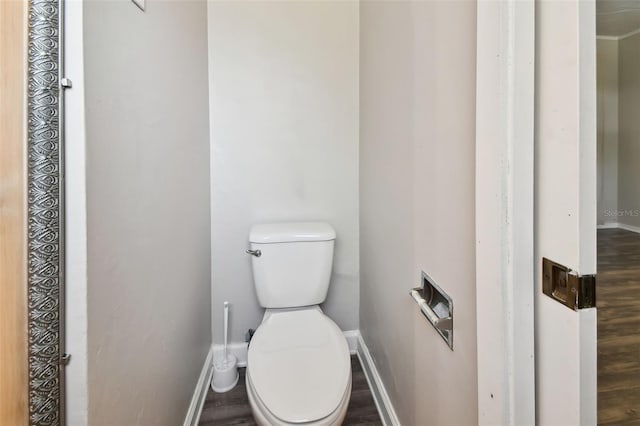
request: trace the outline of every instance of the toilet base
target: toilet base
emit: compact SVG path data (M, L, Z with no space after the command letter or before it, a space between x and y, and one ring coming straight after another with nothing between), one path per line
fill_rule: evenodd
M245 377L247 393L253 416L257 424L261 426L294 425L294 423L287 423L274 416L269 411L260 400L255 393L250 378L248 368ZM341 425L346 415L349 403L351 391L351 378L350 376L349 384L344 396L339 406L336 410L329 415L319 420L302 423L295 423L295 425L302 426L337 426Z

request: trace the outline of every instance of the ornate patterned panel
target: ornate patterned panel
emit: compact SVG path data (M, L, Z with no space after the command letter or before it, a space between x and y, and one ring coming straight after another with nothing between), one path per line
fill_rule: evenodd
M63 245L62 165L61 160L59 58L61 36L59 23L61 0L29 0L28 77L28 296L29 350L29 408L31 425L62 425L62 368L60 363L62 331Z

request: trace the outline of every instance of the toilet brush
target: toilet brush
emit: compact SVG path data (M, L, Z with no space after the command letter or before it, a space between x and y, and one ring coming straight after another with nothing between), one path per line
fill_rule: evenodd
M212 390L219 393L226 392L234 388L238 381L239 377L237 366L237 359L235 356L228 353L228 328L229 302L225 300L224 305L223 328L224 326L224 344L222 356L222 359L214 360L214 368L211 386Z

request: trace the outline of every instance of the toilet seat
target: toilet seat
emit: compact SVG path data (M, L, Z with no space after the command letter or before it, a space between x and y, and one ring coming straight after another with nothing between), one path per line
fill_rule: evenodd
M321 419L312 422L298 423L288 423L272 414L257 396L249 377L247 374L245 381L249 401L252 408L252 413L256 422L259 426L285 426L289 425L302 426L337 426L342 425L346 415L349 404L351 389L351 382L349 385L339 407L331 414Z
M323 314L319 308L313 307L299 310L274 312L267 316L255 333L250 344L248 354L247 383L248 390L265 417L275 419L282 424L312 424L335 417L343 417L349 400L351 383L350 355L346 339L335 323Z

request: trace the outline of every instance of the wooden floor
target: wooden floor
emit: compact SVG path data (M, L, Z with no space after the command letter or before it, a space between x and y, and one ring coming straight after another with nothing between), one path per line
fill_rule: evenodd
M618 229L598 230L598 263L597 288L598 327L598 424L640 424L640 234Z
M200 425L255 425L248 400L245 385L245 368L241 368L239 382L233 390L226 393L218 394L209 389L200 419ZM353 355L351 359L352 367L352 388L350 402L344 425L378 425L382 424L361 366L357 358Z

